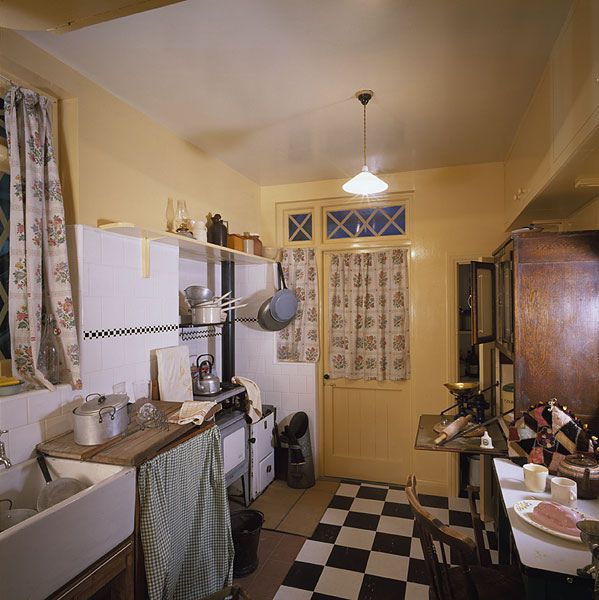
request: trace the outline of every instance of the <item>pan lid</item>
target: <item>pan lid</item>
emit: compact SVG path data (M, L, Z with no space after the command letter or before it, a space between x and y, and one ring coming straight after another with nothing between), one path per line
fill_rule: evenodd
M103 395L95 393L88 395L83 403L72 412L78 415L97 415L100 410L110 407L114 407L116 411L127 405L129 398L127 394L115 394Z

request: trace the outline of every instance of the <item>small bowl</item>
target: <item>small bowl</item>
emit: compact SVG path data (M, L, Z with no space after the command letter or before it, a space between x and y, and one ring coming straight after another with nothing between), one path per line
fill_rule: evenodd
M19 382L21 383L5 386L0 386L0 396L7 396L17 394L24 390L25 385L26 385L24 381Z

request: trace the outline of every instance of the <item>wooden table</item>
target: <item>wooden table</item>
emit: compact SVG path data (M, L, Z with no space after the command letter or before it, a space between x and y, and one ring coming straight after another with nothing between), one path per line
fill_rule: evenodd
M492 500L492 476L491 459L496 456L507 456L507 443L500 426L497 422L492 423L485 427L492 439L494 449L480 448L480 437L467 438L463 437L455 438L441 445L434 444L434 440L439 434L432 428L444 418L439 415L422 414L420 418L414 447L418 450L441 452L450 452L462 454L479 454L481 458L480 471L480 516L483 521L489 521L494 518L495 506Z
M578 577L576 571L591 562L591 553L584 544L568 541L544 532L522 520L515 512L513 507L516 502L532 497L547 500L551 497L550 492L532 493L526 489L523 480L522 468L506 458L494 458L493 464L499 491L497 495L498 505L498 525L499 557L500 563L520 563L525 581L528 600L561 600L569 598L584 600L592 598L592 584L590 580ZM577 502L577 509L594 518L599 518L599 500L579 500ZM551 489L548 481L546 489Z
M423 414L420 418L414 449L447 452L452 452L470 454L477 454L493 456L507 456L507 445L506 440L500 427L497 422L491 423L486 428L493 441L494 449L480 448L480 437L474 437L470 438L462 437L452 439L444 444L438 445L434 444L434 440L439 434L433 430L433 426L440 422L444 418L439 415Z

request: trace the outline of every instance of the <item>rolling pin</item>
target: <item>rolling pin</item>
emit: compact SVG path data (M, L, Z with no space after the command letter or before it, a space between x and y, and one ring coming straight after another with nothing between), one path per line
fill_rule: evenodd
M439 445L444 443L450 440L457 435L469 424L473 417L472 413L467 415L460 417L448 425L442 433L438 437L434 439L434 444Z

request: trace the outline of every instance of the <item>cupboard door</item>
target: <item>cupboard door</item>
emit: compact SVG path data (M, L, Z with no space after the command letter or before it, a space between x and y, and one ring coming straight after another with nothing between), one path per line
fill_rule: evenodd
M477 262L471 262L472 317L472 344L477 345L483 343L494 341L496 337L495 308L495 265L491 263Z
M496 293L496 345L511 358L514 345L514 304L513 300L514 296L513 275L513 247L511 244L496 258L495 269Z
M599 2L595 0L579 0L571 17L556 43L552 59L553 87L553 124L554 134L553 157L556 161L597 110L599 106Z

